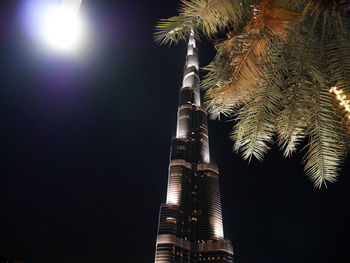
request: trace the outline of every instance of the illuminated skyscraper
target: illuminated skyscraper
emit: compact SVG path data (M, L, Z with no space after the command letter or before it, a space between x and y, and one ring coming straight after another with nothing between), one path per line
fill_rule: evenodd
M182 86L180 90L177 120L177 128L176 137L172 139L168 179L168 186L166 203L160 206L159 226L156 247L155 263L188 263L203 262L224 263L233 262L233 249L230 241L224 239L218 171L217 166L210 162L207 119L207 112L201 105L198 70L199 66L196 44L192 34L189 39Z

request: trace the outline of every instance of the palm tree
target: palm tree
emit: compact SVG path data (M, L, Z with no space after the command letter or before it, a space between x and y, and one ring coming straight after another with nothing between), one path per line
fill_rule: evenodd
M160 20L156 27L155 39L162 44L170 44L187 38L193 28L197 38L205 37L213 42L216 50L216 55L212 62L205 67L206 73L201 87L206 90L205 97L207 108L211 118L218 118L222 115L235 120L231 137L234 142L234 150L241 153L244 159L256 158L260 161L276 140L285 157L292 155L304 144L304 170L316 187L335 181L342 165L345 160L350 143L350 52L348 11L350 4L350 0L182 0L178 16Z

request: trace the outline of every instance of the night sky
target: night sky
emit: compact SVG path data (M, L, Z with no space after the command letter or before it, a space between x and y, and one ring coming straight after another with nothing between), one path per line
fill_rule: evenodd
M157 229L159 205L165 201L170 141L175 132L178 90L180 86L186 50L184 43L171 47L157 46L153 41L154 25L158 19L176 15L179 1L83 1L82 11L89 22L90 31L80 58L65 57L46 50L31 35L26 14L28 1L0 1L0 114L1 118L0 215L0 263L15 259L33 263L153 262ZM349 262L350 214L349 210L350 164L348 160L336 184L328 184L328 189L316 190L302 171L302 153L285 160L275 146L267 155L264 162L253 161L250 165L232 150L232 143L228 137L233 122L210 122L209 132L212 159L220 167L225 236L233 241L236 263L328 263ZM214 54L210 44L204 41L198 44L201 66L209 62Z

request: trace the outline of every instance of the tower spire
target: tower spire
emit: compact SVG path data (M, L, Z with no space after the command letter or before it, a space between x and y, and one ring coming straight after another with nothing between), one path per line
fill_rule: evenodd
M214 263L232 263L233 252L231 242L224 239L219 184L219 172L217 166L210 162L208 135L207 112L201 105L198 69L199 71L198 53L193 30L189 37L182 85L179 92L179 103L177 117L177 130L176 137L172 139L168 179L168 186L166 203L161 205L155 263L192 263L209 260Z
M199 85L199 68L198 51L196 47L196 41L195 39L193 30L191 30L191 31L188 42L187 49L186 64L185 62L184 73L183 78L182 89L187 89L192 91L193 93L193 97L191 101L191 102L197 104L195 105L200 106L201 104Z

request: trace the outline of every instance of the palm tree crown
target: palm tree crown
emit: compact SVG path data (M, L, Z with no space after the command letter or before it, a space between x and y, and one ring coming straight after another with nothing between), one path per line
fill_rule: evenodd
M159 43L168 44L186 39L193 28L198 39L203 36L215 42L216 55L212 62L204 68L207 72L201 87L206 90L205 96L207 108L211 118L218 118L221 114L235 120L231 137L234 142L234 150L241 153L244 159L256 158L260 161L275 140L286 157L294 153L304 141L304 170L316 187L320 187L327 182L335 181L350 145L350 73L349 10L350 0L182 0L178 16L160 20L156 28L155 38ZM226 33L225 39L216 39Z

